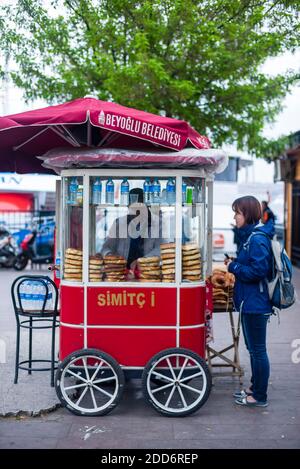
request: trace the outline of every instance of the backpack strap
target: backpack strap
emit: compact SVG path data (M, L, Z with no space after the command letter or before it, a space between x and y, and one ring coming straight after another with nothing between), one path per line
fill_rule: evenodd
M271 240L271 246L274 258L276 265L277 270L282 276L283 272L283 266L282 259L281 255L282 249L279 242L276 240Z
M280 275L283 275L282 272L283 267L282 266L280 251L280 246L277 240L270 239L270 238L266 233L262 232L253 231L249 237L244 245L247 249L249 247L250 241L253 236L258 235L262 235L267 238L270 243L271 254L273 259L272 268L272 280L270 281L265 277L264 281L267 286L268 293L270 298L272 297L278 280ZM260 282L260 291L262 287L262 282ZM275 256L274 247L276 250L276 254Z
M272 249L272 245L273 239L270 239L270 238L266 233L262 232L253 231L249 236L247 240L246 241L243 246L247 249L249 248L250 240L251 240L253 236L258 235L262 235L270 242L271 246L271 251Z
M276 266L277 274L283 276L283 272L284 268L283 267L282 258L281 253L282 255L282 249L280 244L278 240L275 238L270 239L269 236L262 232L253 232L252 235L259 234L261 234L267 238L270 242L271 252Z

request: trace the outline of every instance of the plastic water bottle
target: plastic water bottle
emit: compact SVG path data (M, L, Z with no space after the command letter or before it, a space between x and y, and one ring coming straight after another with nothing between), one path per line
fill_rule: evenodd
M188 205L192 205L193 201L193 188L191 187L187 187L186 196L186 202Z
M25 306L25 292L26 286L25 288L25 283L23 283L20 288L19 292L20 296L20 307L24 308L23 309L23 310L26 309Z
M77 190L77 194L76 203L78 205L82 205L83 203L83 186L81 185L79 185Z
M166 201L168 205L174 205L176 200L175 184L174 180L170 177L168 180L166 188Z
M34 286L33 288L33 292L34 308L36 311L41 311L42 307L42 292L41 285L37 282Z
M129 183L127 179L128 178L124 178L121 185L121 195L120 204L123 206L128 206L129 204Z
M153 204L153 191L154 189L153 182L150 182L149 193L149 203L150 205Z
M49 281L48 283L47 281L48 289L47 301L45 307L46 310L53 310L54 305L53 304L53 299L54 301L53 294L53 288Z
M38 282L37 281L35 288L35 294L34 298L35 302L35 307L34 309L38 311L41 311L45 294L45 289L43 285Z
M35 307L34 309L38 311L41 311L43 302L42 300L43 300L45 290L43 286L43 285L38 282L37 281L33 289L33 295L35 303Z
M33 292L33 283L32 281L28 281L27 283L26 294L27 306L27 310L33 310L35 305L34 303Z
M77 177L72 177L70 182L69 189L69 204L77 205L77 195L79 184L78 186L78 181Z
M114 205L114 183L112 179L113 178L109 178L106 184L106 203L109 204Z
M143 185L144 199L144 203L147 205L151 205L151 195L150 190L151 184L149 176L148 178L147 176Z
M62 252L58 251L55 260L55 275L58 280L61 276L60 270L61 262L61 253Z
M101 204L102 189L102 185L100 177L96 177L94 180L92 187L92 204L96 205Z
M182 183L182 204L185 204L186 202L186 195L187 185L186 183Z
M42 310L46 296L46 295L47 293L47 297L45 304L45 310L52 310L52 286L50 282L48 281L46 281L48 289L48 295L46 287L42 284L41 283L38 287L39 293L39 302L38 307L40 311Z
M158 178L155 178L153 184L153 199L152 203L155 204L160 204L161 190L161 186L159 181Z
M38 283L34 282L32 282L31 285L31 305L30 309L35 311L39 311L40 309L40 289Z
M47 291L44 285L41 284L40 287L40 309L42 309L45 300L45 296L46 297L45 310L49 309L49 310L53 309L51 308L52 292L52 284L51 286L50 282L46 281L48 288L48 295L47 292ZM47 298L46 295L46 293L47 294Z
M26 281L24 282L23 282L20 288L20 297L22 309L25 311L28 310L29 305L28 286L28 282Z

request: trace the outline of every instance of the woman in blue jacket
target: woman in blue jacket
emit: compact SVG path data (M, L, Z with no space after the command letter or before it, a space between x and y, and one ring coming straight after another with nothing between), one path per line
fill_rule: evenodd
M241 243L236 259L225 260L229 272L235 274L234 301L235 309L241 313L241 321L245 343L250 355L251 370L252 374L250 387L234 394L236 404L253 407L255 406L264 407L268 406L267 397L267 392L270 366L266 348L266 336L267 322L273 310L268 295L266 279L270 279L272 274L272 254L270 241L273 237L275 231L273 222L271 221L264 225L260 223L261 215L261 207L259 202L254 196L244 196L233 201L232 208L235 213L234 217Z

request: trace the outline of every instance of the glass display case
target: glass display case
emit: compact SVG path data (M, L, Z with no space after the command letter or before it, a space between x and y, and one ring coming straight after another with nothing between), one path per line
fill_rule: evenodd
M83 280L82 276L83 268L83 232L82 228L83 224L83 176L71 176L63 179L63 187L62 191L63 197L62 224L61 231L62 235L63 255L62 261L63 265L63 279L65 280L79 282Z
M149 170L133 172L122 170L80 171L68 171L63 179L62 204L63 221L62 234L62 279L71 282L94 282L187 283L202 282L205 274L206 258L206 187L205 178L193 175L181 176L179 171L158 172ZM87 266L85 277L83 266L84 259ZM84 225L86 232L86 239L83 243L84 233Z
M199 281L204 279L204 266L206 261L205 240L206 223L205 210L205 178L185 177L182 180L182 224L183 228L182 233L182 281Z

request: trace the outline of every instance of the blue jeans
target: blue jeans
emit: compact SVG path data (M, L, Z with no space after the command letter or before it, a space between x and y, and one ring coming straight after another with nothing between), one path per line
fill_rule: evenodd
M246 346L250 354L251 370L252 374L251 381L252 385L250 386L255 400L263 402L267 401L267 392L270 369L269 361L266 348L266 333L269 316L261 313L258 314L242 313L241 318L241 322Z

